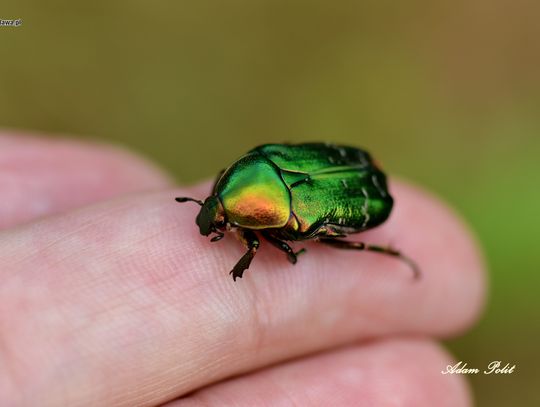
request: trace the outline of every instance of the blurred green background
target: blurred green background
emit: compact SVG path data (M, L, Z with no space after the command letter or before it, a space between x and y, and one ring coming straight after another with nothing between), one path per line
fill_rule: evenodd
M22 27L0 27L0 126L33 129L125 144L162 164L186 184L212 175L255 144L286 141L325 140L364 146L374 153L388 171L421 183L449 201L469 221L484 246L491 273L491 299L483 321L464 337L447 342L457 359L481 367L494 359L517 364L514 375L469 377L479 406L540 406L539 342L540 224L540 45L539 2L530 0L380 1L192 1L95 1L91 2L0 0L0 18L23 18Z

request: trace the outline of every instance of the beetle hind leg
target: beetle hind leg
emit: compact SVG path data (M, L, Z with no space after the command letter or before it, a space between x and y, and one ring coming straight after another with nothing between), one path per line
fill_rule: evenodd
M297 263L297 257L307 250L303 248L295 252L293 250L287 243L275 237L268 233L263 231L262 234L265 239L273 245L282 251L285 252L290 263L295 264Z
M398 258L404 262L412 269L413 273L415 279L421 276L420 270L417 264L411 259L404 255L400 252L389 247L385 247L374 245L369 245L362 242L354 242L348 241L332 238L323 238L319 238L319 242L338 248L345 249L370 251L385 254L394 257Z

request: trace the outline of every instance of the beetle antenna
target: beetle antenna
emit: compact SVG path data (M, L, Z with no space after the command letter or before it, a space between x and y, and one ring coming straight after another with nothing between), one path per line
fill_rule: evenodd
M176 201L181 203L190 201L198 204L201 206L203 206L203 202L201 200L193 199L195 198L185 197L178 197L174 199L176 200Z

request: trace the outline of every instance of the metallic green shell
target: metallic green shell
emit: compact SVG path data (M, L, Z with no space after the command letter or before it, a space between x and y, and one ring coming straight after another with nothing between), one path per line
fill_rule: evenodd
M228 221L243 228L254 229L280 228L284 227L290 218L291 210L291 198L289 190L282 180L279 169L270 161L260 154L255 153L244 156L227 169L219 181L216 188L217 194L222 203Z
M218 183L216 190L227 212L227 197L233 189L228 184L236 184L235 195L244 187L252 191L281 190L278 184L285 185L290 195L289 203L290 219L286 226L258 225L257 229L268 228L281 228L278 233L287 240L302 240L324 235L332 236L359 232L376 226L384 222L391 212L393 201L387 190L386 177L376 166L367 152L351 147L320 143L292 144L268 144L257 147L228 169ZM274 167L273 171L266 167L262 173L256 169L248 169L250 161L269 163ZM280 195L278 206L280 214L284 209L287 200ZM244 205L243 210L249 212L249 207ZM260 175L275 172L272 176ZM236 181L234 177L240 177L242 181Z

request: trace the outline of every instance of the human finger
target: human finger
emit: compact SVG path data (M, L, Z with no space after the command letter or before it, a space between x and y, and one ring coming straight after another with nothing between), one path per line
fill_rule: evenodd
M418 189L398 182L392 187L397 203L395 213L384 226L358 237L373 243L391 242L417 261L423 272L422 280L414 281L405 265L379 254L340 251L313 243L308 245L308 253L293 267L275 248L262 246L248 274L235 284L227 272L245 250L229 238L213 245L199 235L194 224L195 206L182 206L172 201L176 193L189 195L202 191L168 191L107 202L0 234L0 290L3 351L13 363L12 383L25 378L25 397L71 404L93 400L102 404L151 404L165 401L221 379L293 357L334 347L356 340L406 333L445 336L462 331L474 321L481 308L484 290L483 268L478 249L466 228L444 204ZM40 372L32 380L30 372Z
M171 179L154 165L122 148L101 144L64 139L40 137L33 135L2 131L0 137L0 229L17 225L43 216L62 212L80 206L127 193L165 187L171 184Z
M168 404L163 407L192 407L233 406L237 407L278 406L324 406L431 407L465 407L471 405L468 386L462 376L456 375L444 375L440 372L452 362L448 354L437 344L429 340L416 338L395 338L370 342L299 359L234 378L206 387Z

